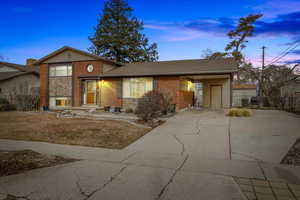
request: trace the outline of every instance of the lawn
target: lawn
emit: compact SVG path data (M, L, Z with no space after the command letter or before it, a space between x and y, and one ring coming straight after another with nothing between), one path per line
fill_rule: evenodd
M40 112L0 112L0 139L26 140L29 141L39 141L62 144L77 145L96 147L102 147L107 148L120 149L125 147L150 131L152 129L148 128L139 127L123 121L107 120L97 120L74 118L56 118L56 115L52 113Z

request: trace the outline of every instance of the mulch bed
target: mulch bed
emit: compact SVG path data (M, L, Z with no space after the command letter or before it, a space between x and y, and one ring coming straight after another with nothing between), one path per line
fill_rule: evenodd
M285 164L294 165L300 166L300 137L290 149L286 155L281 162L281 164Z
M48 167L71 162L77 161L79 161L75 159L65 158L58 156L51 156L38 153L31 150L23 150L19 151L0 151L0 177L24 172L30 170L39 168Z

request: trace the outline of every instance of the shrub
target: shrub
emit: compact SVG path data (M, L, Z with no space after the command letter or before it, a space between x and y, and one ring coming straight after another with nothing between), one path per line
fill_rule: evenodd
M133 113L133 109L131 108L126 108L125 111L127 113Z
M162 109L162 114L166 115L167 113L172 111L172 107L173 103L172 105L173 100L172 96L168 93L164 94L163 95L162 107L163 111Z
M9 104L8 100L4 98L0 98L0 104Z
M15 103L17 107L17 109L23 111L34 110L38 108L39 100L39 96L29 95L16 95L15 98Z
M230 109L228 113L228 116L243 117L249 117L251 116L251 112L247 109L239 109L233 108L235 109Z
M16 110L16 106L12 104L0 104L0 111L9 111Z
M164 98L163 94L160 93L155 91L151 91L147 93L146 93L143 97L139 99L135 113L139 119L145 122L153 122L153 120L158 118L162 113L162 112L164 109L163 102L164 104Z

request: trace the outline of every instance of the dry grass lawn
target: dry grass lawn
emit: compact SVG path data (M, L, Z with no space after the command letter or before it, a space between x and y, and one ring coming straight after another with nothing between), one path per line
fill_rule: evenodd
M30 170L40 168L53 166L66 163L77 161L76 159L62 158L64 157L56 156L51 156L45 155L35 152L31 150L23 150L19 151L0 151L0 177L3 176L7 176L9 175L21 173Z
M62 119L56 118L55 114L50 113L18 112L0 112L0 139L26 140L29 141L39 141L62 144L77 145L96 147L113 148L120 149L125 147L150 131L152 129L139 127L133 125L122 121L106 120L101 120L81 119L77 118L71 119Z

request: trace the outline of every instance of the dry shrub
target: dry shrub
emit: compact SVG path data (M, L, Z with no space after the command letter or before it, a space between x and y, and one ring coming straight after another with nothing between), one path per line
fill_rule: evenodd
M246 109L242 109L232 108L234 109L230 109L228 113L228 116L235 117L250 117L252 114L250 110Z
M0 112L3 111L9 111L16 110L16 106L12 104L0 104Z
M125 111L125 113L133 113L133 109L131 108L126 108Z
M145 122L153 122L153 120L159 118L157 117L161 116L165 109L164 102L164 98L163 94L155 91L151 91L147 93L143 96L143 97L139 99L135 113L139 119Z

